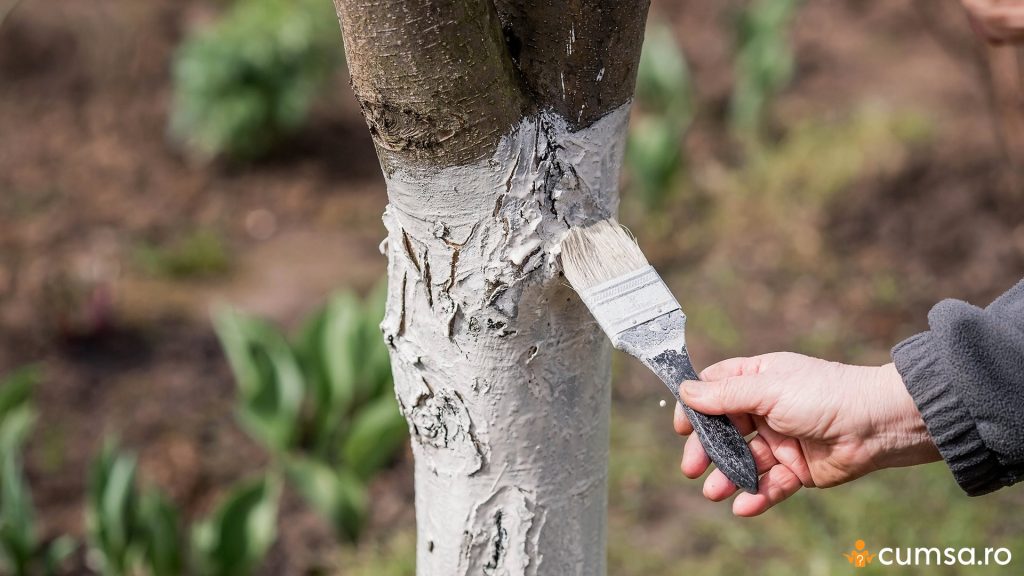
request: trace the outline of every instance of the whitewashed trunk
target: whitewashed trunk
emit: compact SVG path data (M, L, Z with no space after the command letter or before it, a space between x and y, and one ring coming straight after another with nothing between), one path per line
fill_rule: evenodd
M524 119L503 138L490 161L441 169L397 169L387 175L389 204L383 216L389 236L382 246L388 257L389 302L382 329L390 346L397 398L409 422L415 458L418 575L422 576L503 575L604 575L611 348L584 306L560 274L559 244L568 226L607 217L617 211L619 174L629 107L628 102L581 131L570 133L564 119L549 111Z

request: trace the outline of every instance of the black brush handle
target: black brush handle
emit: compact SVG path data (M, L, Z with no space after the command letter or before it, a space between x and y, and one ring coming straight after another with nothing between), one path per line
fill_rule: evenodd
M693 410L682 401L679 395L679 384L685 380L699 380L685 347L680 351L668 350L645 360L648 365L675 395L698 436L711 461L737 486L752 494L758 493L758 477L756 464L748 444L727 416L721 415L709 415Z
M757 468L752 454L745 440L727 416L702 414L687 406L679 397L679 384L685 380L699 380L688 354L685 344L685 316L680 309L676 309L616 334L613 339L616 347L639 359L659 377L681 404L701 443L712 462L737 486L751 493L758 493L758 479Z

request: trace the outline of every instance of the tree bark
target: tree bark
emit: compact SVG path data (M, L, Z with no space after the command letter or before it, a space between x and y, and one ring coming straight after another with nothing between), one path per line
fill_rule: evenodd
M619 169L648 1L578 0L561 3L536 0L337 0L353 87L374 140L388 185L389 204L383 218L389 234L381 248L388 256L389 296L382 332L390 348L397 397L410 426L416 463L417 561L419 575L592 575L605 573L605 543L610 347L585 308L561 277L558 246L568 227L612 216L617 210Z

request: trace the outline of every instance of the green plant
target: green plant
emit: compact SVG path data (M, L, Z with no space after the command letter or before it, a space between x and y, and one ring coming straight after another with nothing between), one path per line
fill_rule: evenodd
M364 301L349 292L339 293L303 323L296 337L289 339L265 321L228 308L215 315L215 327L233 372L239 391L238 417L243 427L275 456L295 488L331 522L340 538L355 541L365 518L368 504L366 485L376 471L389 462L407 438L407 428L392 390L389 357L377 325L383 314L385 293L382 286Z
M324 460L344 460L367 473L390 457L396 446L404 440L404 432L396 439L388 432L397 427L407 430L398 412L393 392L389 356L378 326L384 312L386 292L382 284L363 302L349 291L335 294L324 307L306 320L296 340L294 349L306 375L312 419L307 424L307 442L318 457ZM350 436L360 436L367 427L374 428L373 434L380 432L386 442L382 447L383 459L373 462L354 462L345 456ZM384 408L371 409L374 405Z
M173 576L181 574L185 565L178 513L169 500L155 488L139 489L136 482L137 464L134 455L119 452L116 442L108 440L91 468L87 495L86 524L89 541L89 559L103 575L110 576L144 574L148 576Z
M682 145L682 138L694 116L694 103L692 82L685 58L670 29L662 23L652 22L646 32L637 75L636 100L640 116L632 125L628 140L625 159L631 182L645 210L652 214L663 207L685 169Z
M211 516L194 527L192 534L192 543L197 572L206 576L246 576L261 564L276 538L276 517L281 488L280 481L272 476L266 476L237 486Z
M231 310L223 310L215 316L215 328L232 370L239 391L237 415L244 429L273 452L281 453L293 447L298 436L300 414L306 383L294 354L284 336L265 321Z
M738 16L736 29L735 85L733 90L730 113L730 121L734 131L744 137L755 137L762 127L765 110L771 101L792 79L795 59L788 38L789 25L801 0L755 0Z
M663 208L671 193L684 166L679 133L675 126L666 123L659 117L641 117L632 123L626 151L626 163L629 168L630 180L644 209L648 214L652 214Z
M183 573L186 564L183 544L181 540L180 516L173 503L157 490L152 489L142 492L138 509L140 527L144 536L145 543L144 554L149 576L177 576Z
M151 275L178 279L210 277L222 274L230 269L230 256L222 236L212 230L200 229L186 235L175 241L166 245L143 244L135 252L136 259L143 269Z
M339 57L341 44L336 19L329 2L321 0L248 0L234 3L220 20L209 28L190 35L176 53L173 65L174 100L170 124L170 134L201 158L208 159L222 155L237 159L251 159L266 153L278 140L303 125L313 99L322 88Z
M108 440L91 469L86 515L90 561L103 576L139 575L150 576L178 576L192 570L204 576L245 576L261 563L276 537L276 515L281 482L272 474L234 487L214 512L192 528L191 548L185 539L178 511L162 493L154 488L139 489L137 485L137 462L133 455L119 451L115 442Z
M361 534L368 513L369 497L364 479L343 468L334 468L320 461L301 456L291 456L285 460L286 470L292 485L315 510L330 522L338 536L347 541L356 541Z
M118 453L116 444L109 440L104 446L99 457L91 466L87 497L86 522L89 544L89 560L99 571L108 576L117 576L135 573L146 558L146 543L139 525L139 507L140 497L135 484L136 471L137 467L135 457Z
M41 541L35 522L35 513L29 488L25 480L21 455L24 442L35 420L35 413L30 403L31 392L38 375L34 368L25 368L10 375L0 382L0 573L16 576L27 576L31 574L56 575L62 562L76 548L72 539L63 536L48 542Z
M32 366L19 369L0 380L0 425L8 425L9 422L30 420L27 415L34 413L30 404L32 391L38 378L38 369ZM25 430L21 426L17 430Z
M694 99L691 75L685 57L670 28L662 22L652 21L646 30L636 81L636 99L641 107L659 112L684 125L691 121L694 113Z

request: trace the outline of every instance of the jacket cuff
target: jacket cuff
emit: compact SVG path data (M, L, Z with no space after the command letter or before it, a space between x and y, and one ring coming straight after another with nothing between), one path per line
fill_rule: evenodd
M931 332L922 332L900 343L891 351L895 365L915 403L934 442L962 489L973 497L992 492L1004 486L1005 471L994 455L986 447L976 427L975 419L961 400L953 383L957 375L948 361L940 344Z

